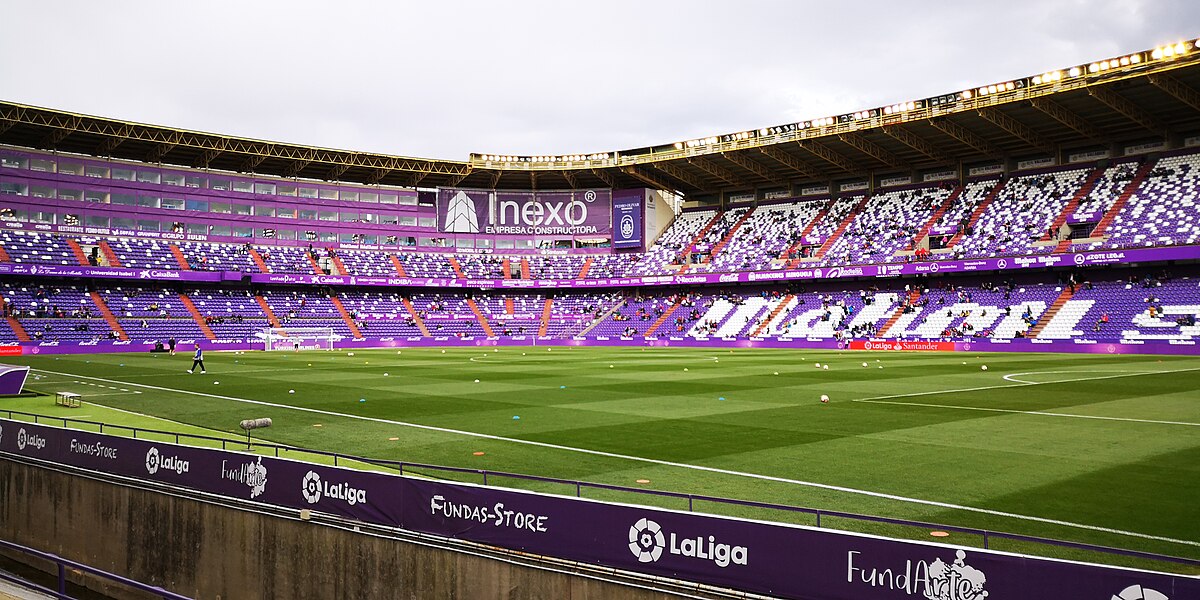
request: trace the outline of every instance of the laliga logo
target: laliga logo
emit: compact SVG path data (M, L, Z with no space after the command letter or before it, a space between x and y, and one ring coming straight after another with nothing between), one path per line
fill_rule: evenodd
M744 546L734 546L717 542L715 536L688 538L681 539L672 531L667 538L659 524L646 518L641 518L629 530L629 550L642 563L656 562L661 556L665 548L670 554L691 558L709 560L723 568L731 564L744 565L748 564L748 548Z
M190 466L189 461L183 460L176 456L162 457L156 447L151 447L147 453L145 463L148 473L152 475L156 474L161 469L168 472L172 471L179 475L188 472Z
M665 546L665 539L660 527L656 522L643 518L630 527L629 534L629 548L639 562L654 562L659 559Z
M42 450L46 444L46 439L34 434L28 434L24 428L18 430L17 439L17 445L19 450L24 450L27 446L33 449Z
M632 237L634 232L634 222L631 215L626 215L622 217L620 224L620 231L623 237L628 238Z
M321 497L321 481L319 475L313 471L309 471L303 479L302 484L302 495L307 503L314 504L320 501Z
M1126 588L1116 595L1112 596L1111 600L1169 600L1168 596L1155 590L1143 587L1135 584Z
M322 481L318 473L310 470L303 479L301 493L306 502L310 504L316 504L323 498L331 498L343 500L350 505L363 504L367 503L367 495L366 490L359 490L346 483L332 484Z

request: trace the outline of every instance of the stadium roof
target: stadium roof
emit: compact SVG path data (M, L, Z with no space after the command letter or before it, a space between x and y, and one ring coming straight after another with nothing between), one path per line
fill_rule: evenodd
M556 189L594 187L653 187L692 195L725 191L780 189L811 183L961 167L970 164L1038 156L1064 157L1068 151L1165 140L1175 143L1200 132L1200 53L1195 40L1045 73L851 113L639 149L568 156L513 156L474 154L466 161L447 161L322 148L228 136L110 119L0 101L0 140L2 144L155 163L296 178L403 186L442 187L455 186L507 189Z

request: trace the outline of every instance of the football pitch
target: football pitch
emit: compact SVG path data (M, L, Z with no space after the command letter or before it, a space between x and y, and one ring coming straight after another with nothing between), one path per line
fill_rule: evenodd
M48 396L0 400L0 408L177 431L235 434L242 418L272 417L275 426L254 435L272 442L374 458L509 472L949 524L1200 558L1200 357L1023 354L837 352L756 349L506 347L343 351L207 353L207 374L187 374L191 353L36 356L4 359L36 369L27 386L41 392L74 391L83 394L83 408L59 409ZM696 510L810 524L809 516L701 503ZM687 509L687 501L589 489L584 496ZM827 520L825 525L929 540L927 530ZM573 495L576 488L510 479L490 482ZM953 534L946 542L979 545L970 535Z

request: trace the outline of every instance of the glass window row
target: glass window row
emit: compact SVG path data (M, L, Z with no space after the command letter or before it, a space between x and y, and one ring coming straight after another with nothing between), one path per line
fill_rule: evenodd
M0 152L0 168L24 169L40 172L133 182L266 195L398 205L418 205L417 196L411 191L402 192L372 188L362 189L340 189L307 186L297 183L280 183L242 180L221 176L183 173L152 168L135 169L128 165L108 166L78 162L67 159L32 158L21 154Z

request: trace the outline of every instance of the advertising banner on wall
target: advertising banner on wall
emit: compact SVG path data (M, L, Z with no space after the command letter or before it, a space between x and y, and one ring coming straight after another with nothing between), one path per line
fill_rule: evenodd
M291 508L306 508L351 519L585 563L786 598L879 599L978 600L997 598L1045 600L1069 598L1178 599L1200 597L1200 578L1033 557L935 543L894 540L869 535L636 506L466 484L447 483L319 465L236 452L133 439L0 419L0 454L14 455Z
M19 275L57 277L90 277L135 280L209 282L217 282L222 280L222 272L206 271L187 271L164 269L142 269L107 267L92 267L86 266L0 263L0 275Z
M593 235L606 236L611 233L611 190L605 189L535 192L511 192L454 188L439 188L437 204L437 219L439 231L446 233L498 235L581 236Z
M644 248L644 234L643 217L645 209L645 191L641 189L633 190L618 190L613 193L612 204L612 247L617 249Z
M729 283L760 283L857 278L884 278L928 274L968 273L1080 266L1079 267L1200 259L1200 246L1188 246L1099 251L1032 256L831 267L808 267L763 271L575 279L546 280L526 279L464 279L367 276L315 275L283 273L254 273L203 271L180 271L165 269L140 269L0 263L0 275L16 275L42 277L81 277L171 281L239 281L247 275L252 283L293 285L410 286L488 289L497 288L578 288L660 286ZM603 226L606 231L612 226L607 223Z

